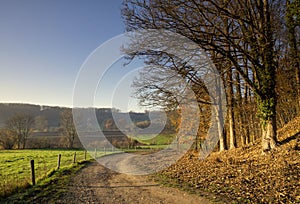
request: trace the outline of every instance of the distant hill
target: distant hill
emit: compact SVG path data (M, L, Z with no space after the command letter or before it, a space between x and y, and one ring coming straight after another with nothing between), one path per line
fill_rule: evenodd
M3 127L7 119L14 115L14 114L21 113L25 113L34 115L38 115L40 112L40 106L36 105L24 104L15 104L4 103L0 104L0 127Z
M0 103L0 127L1 127L5 126L5 122L11 117L16 114L22 113L31 115L34 117L41 116L47 120L49 128L50 127L55 127L53 128L59 127L60 116L60 112L67 108L60 107L42 106L38 105L26 104L6 103Z
M29 104L5 103L0 103L0 128L4 127L7 120L15 114L22 113L29 114L36 118L42 118L47 122L49 131L57 131L60 126L60 113L68 108L64 107L50 106L45 106ZM116 120L120 124L126 129L133 129L132 122L141 128L144 128L151 124L150 121L148 112L141 113L131 112L127 113L121 112L116 109L112 108L99 108L95 109L98 122L100 126L103 130L117 130L115 122ZM154 129L160 125L161 121L157 120L152 121L152 126ZM152 113L157 117L155 118L160 118L161 112L157 111Z

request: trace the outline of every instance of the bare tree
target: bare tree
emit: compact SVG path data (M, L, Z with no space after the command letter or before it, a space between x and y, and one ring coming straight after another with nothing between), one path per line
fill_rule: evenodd
M189 120L190 124L185 126L179 125L184 121L181 121L182 103L188 104L194 96L198 103L199 113L201 118L198 132L195 138L195 149L197 150L201 140L205 138L203 135L205 135L208 129L204 123L208 123L207 119L210 118L210 109L206 107L212 104L207 91L196 70L182 62L174 56L166 53L161 53L160 60L153 56L149 63L140 72L138 77L134 81L133 86L136 90L134 95L140 100L140 104L146 106L152 106L166 110L170 121L176 128L176 132L178 133L179 127L187 133L192 132L192 128L198 127L198 125L193 125L195 118L190 116ZM188 99L189 95L184 93L188 85L195 95ZM178 136L177 140L179 141L182 136L176 135ZM161 58L162 54L164 58Z
M28 114L16 114L14 115L6 121L6 127L16 139L17 147L19 149L25 149L27 140L30 134L32 129L31 129L34 122L34 117Z
M225 59L232 65L228 68L235 69L243 79L249 88L254 92L257 105L257 114L260 119L262 133L261 138L263 151L267 151L276 147L276 112L275 73L277 66L276 59L275 46L273 16L280 1L276 0L265 0L241 1L233 0L229 1L219 0L213 0L205 1L197 0L189 1L181 0L171 1L155 0L151 1L135 0L126 0L124 4L123 14L128 30L132 30L144 28L165 28L180 34L192 40L211 55L214 62L218 62L219 59ZM220 71L225 72L228 67L220 67ZM227 25L227 31L224 33L224 25ZM249 69L253 76L249 75Z
M47 119L43 116L39 115L40 116L36 116L34 120L34 126L35 130L41 131L43 132L47 132L48 130L48 123Z
M16 143L16 138L15 136L10 130L6 129L1 129L0 132L0 145L5 149L13 149Z
M67 143L67 148L71 148L70 149L74 147L74 142L77 137L78 137L75 127L73 119L73 115L71 109L65 109L67 110L63 110L60 115L61 131L63 137L66 139Z

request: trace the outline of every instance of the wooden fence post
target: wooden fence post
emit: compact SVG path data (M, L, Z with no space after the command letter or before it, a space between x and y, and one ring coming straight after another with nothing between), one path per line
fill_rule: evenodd
M61 154L58 155L57 169L61 168L60 167L61 159Z
M34 164L34 160L31 160L30 165L31 163L31 171L32 185L34 186L36 184L35 181L35 173Z
M86 162L86 157L87 151L85 149L84 154L84 159Z
M75 151L74 156L73 163L76 163L76 153Z
M94 157L96 160L97 156L97 148L95 148Z

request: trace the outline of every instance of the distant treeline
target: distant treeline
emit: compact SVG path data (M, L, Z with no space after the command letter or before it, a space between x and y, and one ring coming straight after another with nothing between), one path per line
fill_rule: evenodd
M71 108L52 106L45 106L29 104L7 103L0 103L0 128L5 127L6 121L14 115L17 114L25 114L30 115L35 118L35 123L33 127L33 131L44 132L56 132L60 130L61 124L61 113L66 110ZM144 128L150 125L149 112L138 113L136 112L131 112L127 113L121 112L117 109L113 108L96 108L95 112L99 125L102 130L117 130L118 128L116 127L115 120L121 121L121 123L126 124L122 126L125 126L133 122L137 127ZM166 126L169 132L175 131L171 124ZM131 121L128 121L128 113ZM158 110L156 114L160 114Z

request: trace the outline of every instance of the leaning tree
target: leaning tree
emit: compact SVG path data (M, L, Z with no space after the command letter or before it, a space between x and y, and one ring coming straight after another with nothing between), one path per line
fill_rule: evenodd
M221 73L227 73L227 79L231 80L231 70L235 70L239 74L254 93L257 106L257 116L260 118L262 134L261 138L262 142L262 150L267 151L276 147L276 113L275 72L277 67L275 46L276 42L274 37L275 31L273 19L279 4L283 2L278 0L247 0L243 1L231 0L210 0L206 1L198 0L187 1L183 0L153 0L149 1L139 0L124 0L123 16L128 31L133 31L139 29L166 29L181 34L196 43L211 56L212 60ZM145 55L148 53L134 53L137 55L141 54ZM225 66L218 62L225 61ZM148 54L153 57L153 52Z

